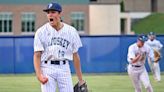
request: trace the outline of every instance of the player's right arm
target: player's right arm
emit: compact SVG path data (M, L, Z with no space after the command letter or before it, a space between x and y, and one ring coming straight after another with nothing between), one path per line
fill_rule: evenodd
M35 52L34 53L34 66L37 78L38 77L41 75L40 63L41 57L41 52L39 51Z
M141 57L141 54L139 52L137 55L135 54L133 46L130 46L128 50L128 62L132 64L137 62L137 60L138 62Z
M39 81L43 84L47 83L48 79L48 78L43 76L40 68L41 55L41 51L36 51L38 52L34 52L34 66L36 75Z
M39 81L43 84L45 84L48 80L48 78L44 77L42 74L40 66L41 56L41 51L37 51L35 52L34 53L34 66L36 74L37 77Z
M42 36L40 32L38 31L37 31L34 38L34 56L33 57L34 61L33 59L34 63L34 67L36 74L37 77L39 81L43 84L45 84L48 80L48 78L44 76L43 75L40 67L41 63L41 59L42 51L44 51L44 48L41 40Z
M141 54L137 54L136 57L132 58L131 59L131 63L136 63L138 60L139 62L139 60L141 56Z

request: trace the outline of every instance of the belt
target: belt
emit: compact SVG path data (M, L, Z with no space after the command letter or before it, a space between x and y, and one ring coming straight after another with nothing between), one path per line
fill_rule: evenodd
M56 60L54 60L56 61L51 60L50 63L51 64L60 65L64 64L62 65L66 64L66 60L60 60L62 61ZM43 62L46 64L49 62L47 61Z
M142 66L136 65L132 65L132 67L140 67Z

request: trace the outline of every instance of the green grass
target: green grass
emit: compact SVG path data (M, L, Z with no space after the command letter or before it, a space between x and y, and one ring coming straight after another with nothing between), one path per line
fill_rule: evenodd
M152 31L158 34L164 34L164 25L163 27L164 21L164 13L154 13L149 16L143 19L142 19L133 25L132 28L133 31L138 34L145 33L147 34L148 33L151 31Z
M87 82L89 90L89 92L134 92L134 90L132 86L131 82L127 74L100 74L102 75L94 74L88 74L84 75L84 78ZM41 92L40 89L40 84L37 80L33 74L30 74L26 75L0 75L0 92ZM153 85L154 91L155 92L164 92L164 80L158 83L154 81L152 75L150 75L150 79ZM77 80L77 77L73 75L73 83L75 84ZM164 79L164 75L162 75L162 79ZM143 92L147 92L145 90L145 88Z

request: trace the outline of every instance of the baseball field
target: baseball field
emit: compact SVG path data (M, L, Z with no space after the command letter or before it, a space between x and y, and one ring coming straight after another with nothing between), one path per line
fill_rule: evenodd
M124 74L84 74L84 78L87 82L89 90L89 92L134 92L134 90L132 86L131 82L127 74L126 73ZM0 92L41 92L40 89L40 85L36 78L34 74L23 74L11 75L6 75L2 74L4 75L0 75ZM160 81L162 82L157 82L153 80L153 77L150 73L150 79L154 89L154 92L164 92L164 80ZM77 80L76 76L74 74L73 76L73 83L75 84ZM161 75L162 79L164 79L164 74ZM143 92L146 92L144 88Z

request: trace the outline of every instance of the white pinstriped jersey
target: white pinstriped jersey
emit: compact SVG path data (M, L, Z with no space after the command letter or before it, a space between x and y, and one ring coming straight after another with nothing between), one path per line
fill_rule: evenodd
M143 84L146 89L146 92L153 92L153 89L150 82L148 74L144 65L146 60L146 57L149 57L150 59L154 59L154 56L153 51L150 46L149 46L145 44L141 47L139 48L137 45L137 43L133 43L135 44L130 45L128 51L128 57L127 57L129 64L127 68L128 68L128 74L130 78L132 81L133 87L135 88L135 92L141 92L142 84ZM137 62L133 63L132 64L132 59L136 57L139 53L141 56Z
M146 41L147 46L148 45L152 48L158 50L159 50L164 46L160 43L161 42L155 39L152 41L149 39L150 40Z
M48 23L46 23L46 24L39 28L36 32L34 39L34 51L42 51L41 60L41 61L56 60L65 60L63 59L73 60L73 53L78 51L79 48L82 47L82 44L79 36L76 29L75 28L64 23L62 24L65 26L58 31L57 31Z
M154 57L153 50L150 48L151 47L145 44L144 43L143 47L139 48L135 42L133 45L132 43L131 47L130 45L128 51L128 55L127 59L130 64L132 64L132 61L131 58L135 58L138 53L140 53L142 55L143 59L142 58L139 62L133 63L133 65L140 65L140 66L145 64L146 56L150 57L153 61L154 59Z

